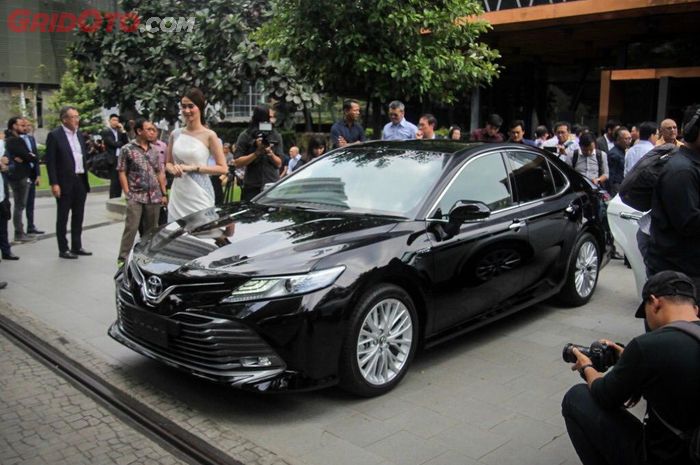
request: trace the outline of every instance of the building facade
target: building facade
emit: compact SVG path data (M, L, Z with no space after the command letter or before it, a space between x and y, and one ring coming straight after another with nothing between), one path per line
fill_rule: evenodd
M512 119L524 119L532 130L536 124L550 124L558 119L586 125L597 132L608 118L617 118L625 124L634 124L646 120L659 120L669 116L679 120L684 106L700 101L700 43L697 39L697 29L700 22L700 0L483 0L484 13L482 18L492 23L493 30L483 37L484 41L501 52L504 70L493 86L474 93L472 97L472 125L480 124L479 116L491 112L499 112L507 122Z

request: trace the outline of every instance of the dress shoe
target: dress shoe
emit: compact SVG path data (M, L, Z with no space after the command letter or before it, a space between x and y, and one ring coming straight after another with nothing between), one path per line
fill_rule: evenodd
M82 248L81 248L77 250L71 250L70 252L75 255L78 256L89 256L93 255L93 253Z
M5 260L18 260L21 258L11 253L8 254L2 254L2 259Z
M45 231L39 230L35 228L32 228L27 231L27 234L40 235L45 234Z
M69 251L64 251L66 252L60 252L59 255L60 258L69 259L77 259L78 257L77 255Z
M0 289L5 289L7 286L7 282L0 282Z

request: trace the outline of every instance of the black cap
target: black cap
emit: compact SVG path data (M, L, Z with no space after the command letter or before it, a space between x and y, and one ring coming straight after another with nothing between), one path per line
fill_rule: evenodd
M696 289L692 280L686 275L680 272L672 271L663 271L654 275L648 279L643 288L642 295L642 302L635 313L635 317L640 318L645 318L645 303L651 295L658 297L676 295L689 297L696 300Z

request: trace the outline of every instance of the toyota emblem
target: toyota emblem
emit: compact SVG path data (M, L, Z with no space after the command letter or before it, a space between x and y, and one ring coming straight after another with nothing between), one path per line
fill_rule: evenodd
M150 295L154 297L160 295L163 289L163 285L161 279L157 276L150 276L147 281L147 290Z

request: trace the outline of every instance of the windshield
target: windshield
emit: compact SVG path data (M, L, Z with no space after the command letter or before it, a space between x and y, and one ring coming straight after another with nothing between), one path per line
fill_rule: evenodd
M256 202L267 204L292 204L300 207L324 210L336 210L413 218L425 196L437 181L451 155L435 152L363 147L351 149L336 150L302 169L258 198Z

